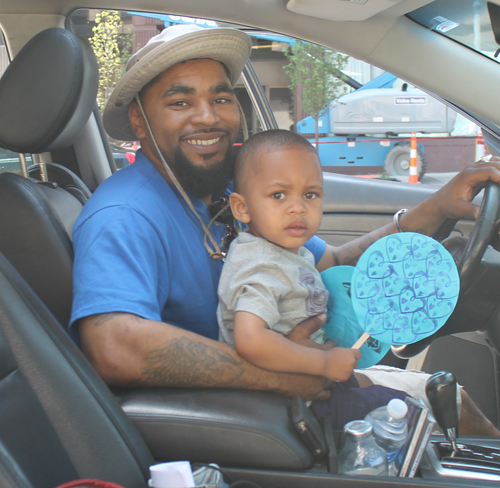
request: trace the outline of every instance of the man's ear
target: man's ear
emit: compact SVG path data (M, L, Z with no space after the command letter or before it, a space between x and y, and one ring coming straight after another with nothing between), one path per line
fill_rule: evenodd
M250 217L246 206L245 199L241 194L234 192L229 195L229 201L232 213L235 219L243 223L250 223Z
M146 132L144 126L144 120L142 114L136 101L134 99L129 105L128 110L128 114L132 130L133 130L136 135L138 140L142 140L146 138Z

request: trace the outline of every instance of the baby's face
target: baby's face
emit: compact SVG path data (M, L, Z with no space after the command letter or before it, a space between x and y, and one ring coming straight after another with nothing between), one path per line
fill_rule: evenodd
M248 173L241 192L244 196L250 219L249 226L252 233L296 253L300 247L316 233L321 223L323 200L323 179L319 159L313 151L292 146L271 150L261 150L256 156L255 161L251 162L252 167Z

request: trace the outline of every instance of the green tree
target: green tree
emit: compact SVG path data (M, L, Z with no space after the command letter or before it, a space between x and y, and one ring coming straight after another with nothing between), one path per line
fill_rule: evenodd
M327 49L319 45L302 41L298 41L285 50L285 54L289 62L284 68L291 81L290 89L301 88L301 102L304 110L315 119L315 134L316 146L318 150L318 122L320 117L326 113L329 103L337 101L339 97L345 94L345 85L341 71L346 65L348 57L332 50Z
M112 90L123 73L124 69L124 64L130 55L132 41L131 34L120 34L120 29L123 25L119 11L104 10L96 15L95 24L92 30L94 34L89 40L97 59L99 67L99 86L97 100L101 111L103 111L107 100Z

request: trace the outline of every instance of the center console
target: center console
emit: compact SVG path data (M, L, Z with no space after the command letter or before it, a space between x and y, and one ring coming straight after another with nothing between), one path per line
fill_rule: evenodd
M440 436L433 437L427 447L420 468L423 478L454 477L478 480L500 481L500 440L492 438L461 438L456 445L456 450L453 449L452 444Z

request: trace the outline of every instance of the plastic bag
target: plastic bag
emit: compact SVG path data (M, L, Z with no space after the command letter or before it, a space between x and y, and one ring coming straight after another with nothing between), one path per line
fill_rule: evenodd
M217 464L209 464L198 469L193 472L193 476L195 483L196 488L228 488L228 484L224 481L222 472Z

